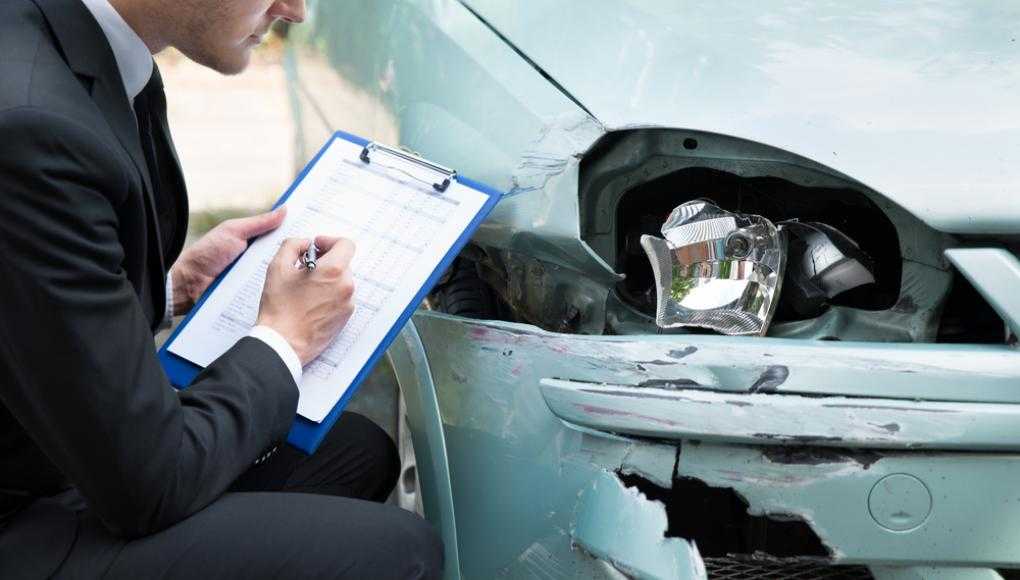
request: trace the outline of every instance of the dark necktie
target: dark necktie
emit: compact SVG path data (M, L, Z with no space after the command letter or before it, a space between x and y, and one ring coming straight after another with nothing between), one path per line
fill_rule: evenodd
M186 201L183 179L169 134L166 113L167 105L160 74L154 63L152 76L146 86L135 98L134 109L138 124L141 145L152 184L155 210L159 220L160 236L165 259L172 260L177 249L182 224L180 211L188 211L178 206Z

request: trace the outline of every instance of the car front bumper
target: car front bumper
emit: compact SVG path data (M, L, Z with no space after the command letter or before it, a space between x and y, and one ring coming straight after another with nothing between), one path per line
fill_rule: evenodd
M815 342L766 338L734 344L732 337L678 335L611 337L555 334L521 324L470 320L420 310L389 353L407 402L427 515L440 526L465 578L625 573L641 577L703 578L704 566L696 531L687 538L677 532L684 517L670 502L690 502L693 490L676 482L696 481L707 489L730 490L746 504L747 517L797 522L817 537L821 552L782 555L780 560L869 565L875 577L898 578L919 566L950 570L960 578L1020 565L1020 498L1014 482L1020 481L1020 391L1020 354L1008 347Z

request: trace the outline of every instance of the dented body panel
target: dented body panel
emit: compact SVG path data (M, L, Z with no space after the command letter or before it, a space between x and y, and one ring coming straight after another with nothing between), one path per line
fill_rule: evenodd
M731 489L748 501L748 514L805 521L829 551L826 561L869 565L1020 566L1014 542L1020 541L1020 526L980 526L981 521L1020 522L1020 503L1013 484L1020 475L1020 453L974 453L978 449L1016 450L1015 427L1003 424L1003 438L997 439L993 426L967 414L978 409L1006 411L1016 407L1020 353L1007 349L981 362L997 372L975 376L975 392L994 392L993 381L1002 380L1000 403L981 405L918 401L920 391L889 389L889 399L861 400L815 390L810 397L788 395L814 382L794 380L812 354L803 355L780 384L774 372L756 386L751 373L728 384L736 388L724 393L710 368L718 337L649 337L642 349L663 357L657 362L628 356L637 345L628 337L586 337L559 335L516 324L472 321L421 311L413 319L431 369L447 451L464 577L527 576L541 570L585 568L592 553L640 576L647 569L652 577L699 578L688 566L694 548L679 538L660 538L663 515L617 481L615 473L636 474L668 490L675 477L695 479L711 487ZM868 364L868 346L841 345L846 355L817 363L819 378L833 362L856 371L859 394L863 375L870 382L905 375L914 383L933 385L966 367L968 347L947 348L922 364ZM909 530L890 530L874 519L872 497L880 481L896 473L917 477L930 494L931 509L922 515L900 514L893 518L919 517L922 522ZM544 375L578 377L592 383L616 380L615 386L584 387L594 395L573 414L559 413L549 388L578 385ZM613 419L644 419L626 424L583 420L598 405ZM701 416L687 415L651 395L701 406ZM654 545L631 549L624 539L635 540L647 532L660 540ZM748 345L786 346L792 352L798 342L764 339ZM679 385L679 390L640 386L644 382ZM857 431L836 432L833 416ZM500 542L491 542L490 525L502 528ZM916 445L946 450L916 452ZM675 442L649 443L646 436ZM885 448L879 451L857 450L858 446ZM620 512L592 508L614 505ZM698 387L684 377L699 377ZM540 545L541 565L534 559ZM694 433L701 426L712 433Z
M1016 566L1020 559L1015 549L1018 531L1015 526L981 526L979 522L1011 522L1020 516L1020 510L1011 481L1020 467L1020 457L1013 455L941 454L936 457L910 454L888 456L872 463L852 458L772 458L764 451L751 448L692 445L681 450L679 474L696 478L714 487L731 487L748 501L751 514L799 517L808 522L837 559L849 563L958 566L971 564L989 567ZM905 530L893 530L877 521L873 512L883 479L895 474L909 474L919 479L930 496L929 507L919 513L902 514L920 520L918 526ZM980 478L980 492L973 483Z
M1020 474L1020 353L1003 331L1020 326L1015 238L1020 232L1020 130L1013 101L1020 88L1020 44L1009 37L1016 7L989 3L828 5L723 3L706 5L649 0L509 3L484 0L392 0L357 3L322 0L310 5L309 23L291 29L287 66L302 165L333 130L342 129L415 151L507 193L471 241L481 276L512 309L514 322L475 320L420 310L387 354L408 410L424 513L443 533L448 578L705 578L738 560L777 566L860 565L847 577L993 579L997 568L1020 568L1020 496L1015 490ZM619 290L634 275L621 267L625 241L616 230L622 200L648 181L700 172L735 184L740 191L781 183L805 200L854 197L894 230L888 246L897 261L894 300L871 309L838 304L810 319L777 322L763 339L663 332ZM994 310L985 342L936 343L951 294L963 275ZM776 538L790 538L793 548L776 549Z

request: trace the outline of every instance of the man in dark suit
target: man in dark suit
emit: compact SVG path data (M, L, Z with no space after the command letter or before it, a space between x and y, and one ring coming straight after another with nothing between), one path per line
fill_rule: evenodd
M397 470L392 442L376 426L352 413L342 417L325 445L310 458L280 445L295 414L301 367L323 350L351 315L353 286L349 265L354 246L342 239L317 238L324 253L315 271L294 269L308 240L286 240L269 269L256 328L206 369L186 392L172 390L155 357L152 335L166 317L169 285L174 312L183 314L208 285L244 248L249 238L280 225L281 212L226 223L182 253L188 216L184 184L166 124L164 95L150 55L172 45L199 63L228 74L244 70L251 50L275 19L303 20L304 0L0 0L0 395L0 577L391 577L435 577L441 569L441 549L434 531L418 517L379 503L391 490Z

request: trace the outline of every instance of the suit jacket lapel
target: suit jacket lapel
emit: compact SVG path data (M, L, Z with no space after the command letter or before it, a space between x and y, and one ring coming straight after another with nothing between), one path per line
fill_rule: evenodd
M149 227L149 261L158 268L149 267L156 313L163 311L165 272L161 239L152 183L141 147L135 116L125 91L116 61L105 35L92 15L80 0L32 0L39 8L50 25L66 61L73 72L91 78L91 97L106 119L112 131L135 166L142 180L144 193L147 197L145 205Z

